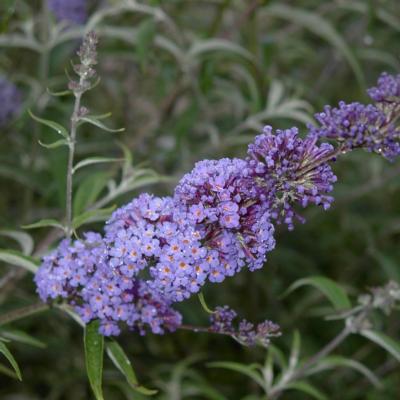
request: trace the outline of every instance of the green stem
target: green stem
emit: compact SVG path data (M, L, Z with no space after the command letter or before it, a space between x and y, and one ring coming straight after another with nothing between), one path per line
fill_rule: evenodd
M73 228L72 227L72 212L73 170L75 147L77 128L79 120L79 114L82 92L77 92L75 95L75 101L73 113L71 117L70 133L69 140L69 150L67 170L66 195L66 216L67 236L69 239L72 235ZM82 87L83 79L81 76L80 83Z

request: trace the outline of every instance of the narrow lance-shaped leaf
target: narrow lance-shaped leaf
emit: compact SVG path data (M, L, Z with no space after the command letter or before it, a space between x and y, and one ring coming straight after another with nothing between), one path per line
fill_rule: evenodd
M4 342L0 341L0 353L2 353L7 359L10 363L14 370L18 378L18 379L22 381L22 377L20 369L15 359L10 352Z
M364 375L374 386L379 387L381 386L379 380L375 374L369 369L364 365L358 361L348 358L341 356L328 356L319 361L315 366L307 371L307 375L312 375L319 372L330 369L339 368L350 368Z
M53 121L40 118L36 116L29 110L29 115L35 120L40 123L49 127L54 130L60 135L67 139L69 138L68 132L64 127L57 123Z
M364 78L362 70L359 63L352 50L343 38L331 24L325 19L316 13L278 3L274 3L266 7L265 10L268 16L276 16L300 25L317 35L328 41L332 45L344 56L350 65L360 85L364 88Z
M68 140L64 139L62 139L55 142L49 144L41 142L40 140L38 141L41 146L46 148L48 149L52 149L57 148L63 146L69 146L69 144Z
M115 129L110 128L103 124L99 119L94 116L90 116L89 115L81 117L80 117L79 121L88 123L98 127L99 128L108 132L116 133L117 132L122 132L126 129L125 128Z
M20 252L13 250L0 250L0 260L5 262L16 266L21 267L31 272L35 273L38 267L38 263L36 259L25 255Z
M101 193L105 188L109 182L110 176L108 172L98 171L85 177L78 187L74 196L73 203L73 211L74 215L79 215L90 208L95 202L98 198Z
M216 368L222 368L238 372L249 377L255 381L258 385L264 389L265 389L265 383L261 375L251 367L249 366L234 362L213 362L208 364L209 367Z
M0 334L4 338L22 343L36 347L41 348L45 348L46 344L28 334L27 333L20 330L8 329L1 329Z
M219 51L217 52L226 51L238 55L252 62L254 59L253 55L244 48L236 43L230 41L225 39L219 39L215 38L195 43L189 50L189 55L195 57L207 52L214 51Z
M383 333L377 331L365 329L360 332L361 335L372 341L382 347L400 362L400 343Z
M147 63L149 55L149 50L154 40L155 35L156 31L156 25L154 19L150 18L151 19L147 19L140 23L137 30L137 35L136 50L142 69L144 69Z
M293 370L297 365L299 361L301 342L301 338L300 334L298 330L295 330L293 336L291 351L289 359L289 369Z
M118 162L123 160L119 158L99 157L91 157L78 162L74 167L72 172L75 173L77 170L86 166L96 164L103 163Z
M137 378L130 361L124 351L116 341L112 341L106 344L107 354L116 367L118 368L125 377L130 386L136 391L144 395L153 395L157 393L157 390L148 389L144 387L139 384Z
M295 281L286 291L283 296L287 295L301 286L310 285L316 288L322 292L329 300L333 306L337 310L346 309L352 307L349 299L342 287L332 280L328 278L320 276L312 276L314 277L305 278Z
M96 400L104 400L103 396L102 387L103 360L104 346L104 337L99 332L99 321L95 320L86 325L84 333L84 338L85 358L87 374L92 390L95 396Z
M28 234L24 232L12 230L0 230L0 235L6 236L11 238L18 242L21 248L24 255L30 255L32 252L34 247L34 243L32 237Z
M87 211L78 216L74 218L72 224L74 229L76 229L84 224L89 222L100 221L107 219L115 208L115 206L110 207L102 209L94 210Z
M73 94L71 93L73 92L69 90L65 90L56 92L51 91L48 87L46 92L52 96L56 97L60 97Z
M3 374L9 377L14 379L18 379L18 378L15 372L11 369L7 367L2 364L0 364L0 374Z
M316 387L305 381L295 381L297 382L288 383L285 387L286 389L290 389L300 391L305 393L318 400L328 400L328 397L318 389Z
M49 226L58 228L62 230L65 230L65 227L58 221L54 219L44 219L28 225L23 225L22 228L25 229L32 229L44 227L49 227Z

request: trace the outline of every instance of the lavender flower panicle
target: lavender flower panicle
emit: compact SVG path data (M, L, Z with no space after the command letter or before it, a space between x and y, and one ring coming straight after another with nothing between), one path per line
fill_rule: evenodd
M247 159L204 160L196 164L193 170L182 178L175 190L174 196L161 198L144 194L115 211L105 227L105 237L95 233L85 233L84 239L73 242L65 239L54 252L45 257L35 277L38 293L43 301L65 301L74 307L85 323L93 319L100 319L102 335L118 335L122 326L137 330L143 335L148 328L154 333L176 330L181 325L182 317L173 307L174 303L187 299L208 281L219 282L237 273L244 267L254 270L262 267L268 254L275 246L275 225L282 223L293 229L295 219L304 220L294 208L298 205L305 207L310 204L320 205L327 210L334 199L329 195L336 180L329 163L342 153L361 147L392 159L400 154L398 119L400 111L400 78L383 74L379 79L377 87L368 92L377 105L369 105L340 103L338 108L325 107L324 112L317 114L318 126L309 126L309 132L304 139L299 137L297 128L273 131L268 125L249 147ZM218 308L212 316L209 331L228 334L244 344L269 344L269 338L279 334L279 328L269 320L255 326L243 319L235 328L236 313L226 306ZM80 52L81 64L76 67L76 72L85 78L95 75L92 67L96 62L95 46L96 38L93 34L86 41ZM318 141L325 138L336 140L337 146ZM73 90L79 93L86 88L75 82Z
M324 112L314 115L320 126L309 126L310 132L321 138L327 138L337 140L341 147L342 151L350 151L356 148L363 148L369 151L378 153L391 160L400 154L400 146L399 142L400 130L393 125L384 112L373 105L364 105L356 102L348 104L340 101L339 108L325 107Z
M297 203L304 207L310 204L322 205L325 210L329 208L334 198L326 194L331 192L336 178L328 164L324 159L333 152L333 147L325 142L317 146L317 136L310 134L304 139L299 138L297 127L285 130L278 130L274 133L272 127L266 126L263 133L255 138L254 143L249 145L247 162L248 168L248 174L252 176L255 184L260 192L258 198L264 197L265 206L271 210L271 216L278 224L284 222L290 230L294 227L294 217L303 222L302 217L295 212L293 205Z
M269 210L260 206L259 194L252 178L247 173L247 164L245 160L224 158L220 160L205 160L196 164L194 169L182 178L175 190L174 200L187 208L190 220L199 226L209 247L215 255L220 264L215 266L211 279L217 282L222 281L225 275L230 276L238 272L246 265L251 270L261 268L266 259L266 254L275 247L274 228L270 221Z
M0 113L0 127L6 126L19 111L21 107L22 99L21 93L16 86L5 78L0 76L0 100L1 104Z
M48 6L54 15L57 21L64 21L70 24L83 25L86 21L88 16L87 13L87 0L48 0Z
M213 267L210 261L211 255L207 248L201 243L202 235L189 221L187 214L176 205L171 198L160 198L143 194L127 205L116 211L107 223L105 239L109 247L110 258L109 263L112 268L116 268L128 279L138 275L142 270L146 269L150 277L145 281L149 288L155 292L175 302L184 300L197 292L207 279Z
M120 333L121 325L125 325L144 334L147 326L154 333L162 333L175 330L181 323L181 315L171 308L171 301L156 294L143 280L125 276L120 269L110 267L109 261L110 257L106 242L99 234L88 232L84 239L73 242L65 239L54 252L44 258L43 263L35 277L39 295L43 301L62 299L71 304L85 323L97 318L101 321L100 331L104 336L116 335Z
M377 87L371 87L367 92L371 99L378 103L396 103L399 107L400 99L400 74L396 75L391 75L385 72L378 78Z

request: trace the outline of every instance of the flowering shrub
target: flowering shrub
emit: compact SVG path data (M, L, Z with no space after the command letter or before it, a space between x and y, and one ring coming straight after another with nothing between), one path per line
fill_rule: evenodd
M395 125L400 109L400 97L394 97L392 109L379 111L375 105L364 106L355 102L350 105L340 104L340 109L325 108L325 112L315 115L321 127L310 126L310 133L303 139L299 138L297 128L274 132L268 125L249 147L247 159L206 160L197 163L193 171L183 177L178 184L173 198L157 198L144 193L127 205L115 211L106 224L105 237L94 233L87 233L84 240L62 242L59 248L45 258L35 277L42 301L65 299L86 323L96 319L101 320L100 331L104 336L119 335L121 322L144 333L144 326L148 325L153 333L177 330L182 323L182 316L172 308L172 304L188 298L208 281L220 283L228 276L232 276L246 266L252 271L265 265L266 253L275 248L274 223L284 222L292 230L295 217L303 221L294 208L296 204L305 207L310 204L321 205L326 211L334 199L326 194L331 192L336 178L328 163L335 160L340 153L359 148L377 152L392 160L400 154L400 129ZM86 76L93 77L95 72L89 66L96 64L95 37L91 34L79 52L82 65L74 68L81 77L80 84L70 83L77 96L88 87L84 82ZM231 332L232 311L220 309L212 321L217 331L224 330ZM370 90L380 100L387 91L388 75L384 74L378 81L378 87ZM319 138L335 139L336 147L328 143L317 144ZM400 88L400 75L389 78ZM149 278L140 278L145 269ZM268 337L269 329L259 328ZM249 343L257 343L254 339L243 340ZM247 331L244 323L241 330Z
M264 109L259 96L258 65L251 52L231 40L228 34L198 41L183 35L164 7L127 0L123 2L102 2L49 0L43 3L41 14L12 33L0 35L0 46L24 48L38 55L37 78L10 72L0 79L0 95L4 102L0 116L5 143L30 150L16 157L26 172L3 166L0 157L0 172L28 188L21 194L24 206L19 211L24 229L48 229L35 234L36 246L30 234L12 229L0 229L0 236L20 244L21 250L0 248L0 261L22 268L18 273L11 270L0 279L0 305L20 282L29 271L41 300L22 307L12 305L0 314L0 353L6 357L13 369L0 365L0 372L22 380L21 371L6 341L44 346L34 338L7 325L51 309L48 332L63 341L58 350L72 353L77 346L68 344L67 321L52 322L52 318L70 316L83 328L86 371L91 390L97 400L114 397L117 385L127 398L159 395L161 399L202 398L223 399L218 390L227 391L229 398L273 399L304 393L316 399L327 399L323 391L332 387L329 382L312 385L312 377L329 369L352 368L378 389L383 387L379 376L398 367L400 348L396 336L396 322L387 329L383 323L400 308L400 291L397 266L378 250L381 238L397 233L395 204L387 223L373 221L382 230L366 233L365 257L349 256L345 241L359 244L361 220L346 220L347 230L314 228L314 215L344 201L343 190L351 199L382 187L397 176L397 159L400 154L400 74L382 73L375 86L365 91L367 103L340 101L337 107L326 106L311 119L309 104L302 100L285 98L281 82L271 81ZM276 3L268 6L249 4L241 18L257 20L254 10L304 26L338 48L363 88L363 72L350 48L323 18L299 9ZM111 138L91 138L93 128L112 133L123 132L103 122L110 114L96 115L91 106L96 103L99 108L110 106L122 120L146 125L119 142L124 157L98 156L98 152L110 153ZM180 363L180 352L198 354L198 342L212 359L220 355L209 344L219 340L232 362L208 362L207 367L229 370L229 385L209 384L201 374L215 381L214 373L191 371L191 358ZM133 99L128 47L135 46L133 66L144 76L163 64L162 74L148 79L161 93L154 106ZM157 386L161 393L140 385L129 358L117 340L123 342L141 343L139 360L155 366L151 386ZM304 286L311 286L328 300L330 307L316 298L298 297L291 315L282 309L283 298ZM310 312L343 325L338 334L313 323L311 331L297 319L318 303ZM55 72L83 34L83 42L69 69L67 90L52 91L63 81ZM368 187L348 188L357 181L355 168L340 167L361 158L373 177ZM324 267L331 261L344 286L325 276L309 275L311 257ZM333 354L350 335L369 342L349 357ZM144 164L132 165L133 139L137 158L146 153L159 170L179 172L179 179L162 176ZM280 280L270 276L279 263L284 263L279 273L286 275L290 264L297 278L282 295ZM226 64L223 69L209 57L212 52L229 53L250 65ZM383 348L390 357L372 370L367 368L373 345ZM103 353L126 378L126 383L114 380L114 375L107 370L103 392ZM48 396L57 398L88 396L87 389L64 388ZM147 355L162 357L170 352L176 359L161 370ZM164 92L177 75L171 72L171 54L182 76L168 97ZM352 302L358 282L366 273L373 283ZM368 268L372 258L384 267L388 282L383 284L375 270ZM240 372L253 382L239 389L230 375ZM227 3L217 11L209 36L231 6ZM246 86L239 98L230 85L237 79ZM186 137L187 120L199 120L191 138ZM67 125L63 117L70 97L74 101ZM194 144L198 160L191 171L192 158L187 155ZM95 29L110 49L98 52L98 38ZM153 194L144 193L141 186L159 183ZM363 381L345 398L358 399ZM21 289L23 299L34 299L31 287ZM355 277L350 259L363 264ZM208 316L207 323L195 305L196 298ZM146 118L158 127L147 136L147 131ZM249 362L249 358L259 359L261 353L266 356L264 364ZM119 87L111 76L120 73L123 84ZM216 149L199 146L205 137ZM169 55L154 58L154 48ZM107 96L92 95L105 86ZM341 371L329 379L341 383ZM51 217L25 225L43 214ZM288 334L288 326L301 328L292 335ZM208 307L209 298L213 302L230 305ZM238 19L238 31L249 34ZM222 96L224 107L213 108ZM171 146L171 126L177 129ZM30 133L32 139L21 136L19 130ZM58 200L66 212L60 218ZM119 101L125 90L128 94L124 104ZM338 174L344 181L334 189ZM40 172L43 185L33 178ZM256 353L248 348L257 346L263 350ZM35 395L49 397L39 388ZM288 120L302 124L292 128ZM29 206L33 201L37 206L34 213ZM358 97L348 92L339 97ZM14 157L3 152L6 162ZM139 92L143 81L134 83ZM138 22L135 13L146 16ZM232 129L228 120L238 123ZM354 154L339 163L349 152ZM167 35L160 34L161 24Z

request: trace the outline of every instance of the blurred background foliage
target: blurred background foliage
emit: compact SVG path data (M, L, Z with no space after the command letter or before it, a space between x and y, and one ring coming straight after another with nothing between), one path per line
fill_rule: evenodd
M43 218L62 218L64 214L66 151L62 148L50 152L37 144L51 140L50 130L34 122L27 112L30 108L37 115L67 125L73 103L70 97L51 97L48 91L66 90L66 70L85 31L93 28L100 36L98 71L102 81L83 101L94 114L113 113L108 126L126 128L124 133L108 134L88 124L81 127L77 149L77 160L93 156L122 158L131 152L132 160L83 168L75 176L74 209L78 214L100 201L100 206L121 205L143 190L168 196L179 178L201 159L244 155L247 144L266 123L278 129L297 125L301 130L325 104L335 105L339 101L367 101L365 87L373 85L381 71L396 72L400 71L400 2L396 0L254 0L90 1L90 17L85 27L66 27L56 23L44 0L1 0L0 71L23 92L23 105L18 116L0 131L0 226L11 230ZM282 326L283 335L273 343L287 355L295 329L302 337L301 356L313 354L340 330L341 322L323 320L323 316L332 311L328 302L310 288L302 288L284 298L280 296L296 279L321 274L343 284L351 296L392 279L400 282L400 192L399 167L376 156L357 152L346 156L334 168L340 180L336 187L334 208L328 212L309 210L306 224L297 226L294 232L277 232L277 246L263 270L252 273L244 272L218 286L208 285L204 294L210 306L228 304L249 320L273 319ZM262 390L246 375L209 366L210 361L233 361L247 365L264 362L266 354L262 348L244 348L229 338L188 332L142 337L125 331L120 341L144 384L159 389L158 399L264 399ZM0 399L87 399L91 397L85 375L81 329L57 310L13 324L46 344L45 349L12 342L10 346L23 371L23 383L0 374ZM400 364L370 342L355 335L340 347L339 353L368 365L382 379L383 387L375 390L359 373L341 369L322 373L314 383L330 399L400 399ZM1 312L37 301L32 278L4 264L0 273ZM108 360L105 366L105 399L140 399L140 395L132 393ZM207 325L207 316L195 298L180 305L187 323ZM381 322L389 335L399 338L400 320L397 316ZM48 228L34 231L35 244L48 242ZM282 399L308 399L310 395L288 391ZM16 246L12 238L0 237L1 248Z

